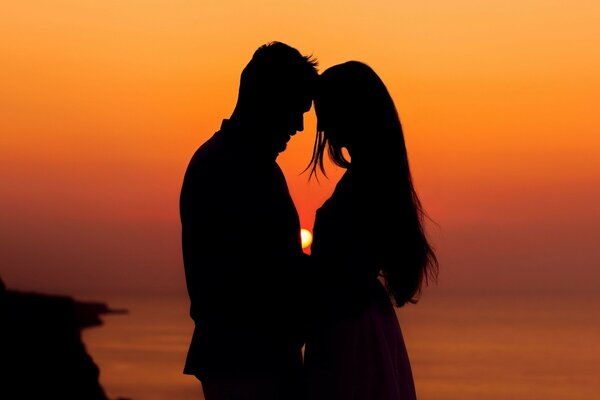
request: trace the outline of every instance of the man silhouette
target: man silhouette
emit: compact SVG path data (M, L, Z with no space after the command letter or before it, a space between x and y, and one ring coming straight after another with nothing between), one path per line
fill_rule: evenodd
M182 228L182 245L186 282L191 305L190 314L195 326L183 373L196 376L200 380L206 400L270 399L285 400L300 398L303 337L299 314L299 287L305 255L301 247L299 218L284 176L276 161L278 154L284 151L291 136L303 129L303 114L311 109L313 84L318 75L316 60L281 42L272 42L259 47L241 74L237 103L231 117L223 120L220 129L195 152L186 170L180 196L180 213Z

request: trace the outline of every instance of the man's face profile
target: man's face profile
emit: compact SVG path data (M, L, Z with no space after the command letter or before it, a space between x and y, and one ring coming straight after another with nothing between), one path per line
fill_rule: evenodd
M312 105L312 101L309 95L305 93L296 93L293 96L288 93L272 104L270 115L267 119L265 136L274 152L280 153L285 150L289 141L296 133L304 130L304 114L310 110Z

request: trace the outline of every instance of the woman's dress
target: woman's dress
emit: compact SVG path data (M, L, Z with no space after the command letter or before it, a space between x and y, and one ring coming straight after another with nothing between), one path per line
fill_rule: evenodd
M356 201L356 189L350 172L346 172L338 184L333 194L316 213L311 258L316 269L317 283L309 290L312 300L310 329L305 348L305 368L307 376L307 400L416 400L416 395L410 362L396 313L387 292L378 277L378 272L368 260L368 255L364 248L365 236L373 233L361 231L361 224L357 213L362 212Z

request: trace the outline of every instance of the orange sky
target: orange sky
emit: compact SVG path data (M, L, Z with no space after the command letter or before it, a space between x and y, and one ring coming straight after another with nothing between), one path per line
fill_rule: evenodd
M597 97L600 90L600 6L597 2L519 1L457 1L403 2L393 1L249 2L200 2L188 0L52 1L22 0L0 4L0 176L0 274L10 287L51 291L182 290L183 276L179 243L178 197L182 176L191 154L233 110L240 72L258 45L279 39L319 59L321 69L352 58L367 62L381 75L393 95L403 123L415 181L424 205L439 226L430 225L431 235L441 259L440 288L550 289L590 290L600 288L600 198L600 115ZM329 194L338 172L320 186L299 174L309 160L315 124L313 111L307 114L305 132L296 136L280 159L305 228L312 227L314 211Z

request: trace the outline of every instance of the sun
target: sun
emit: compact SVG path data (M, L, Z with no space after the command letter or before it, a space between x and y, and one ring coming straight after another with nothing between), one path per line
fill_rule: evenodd
M301 232L301 240L302 248L305 249L309 247L311 245L313 237L312 233L309 229L303 228L302 228L300 234Z

